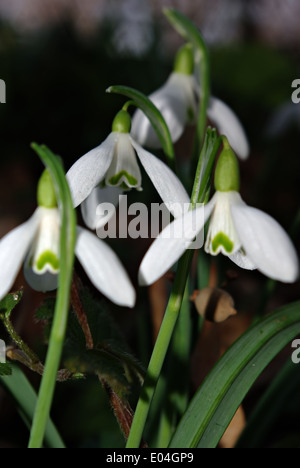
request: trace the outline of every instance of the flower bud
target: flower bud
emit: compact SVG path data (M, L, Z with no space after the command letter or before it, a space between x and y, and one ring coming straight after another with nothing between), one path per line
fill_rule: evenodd
M215 288L207 287L198 292L198 293L193 299L196 308L201 317L211 322L218 323L224 322L228 318L237 314L237 312L234 308L234 301L230 294L223 290Z

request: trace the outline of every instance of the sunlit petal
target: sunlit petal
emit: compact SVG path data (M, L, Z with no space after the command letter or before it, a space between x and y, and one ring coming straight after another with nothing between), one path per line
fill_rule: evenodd
M136 300L136 294L126 271L118 258L111 248L93 234L83 229L78 228L78 235L76 247L76 255L94 286L109 299L117 305L129 307L133 308Z
M250 151L248 140L244 129L240 121L232 109L219 99L212 97L207 111L208 118L212 121L217 128L220 134L226 136L232 148L240 158L244 160L249 157Z
M74 205L75 208L80 205L90 194L95 187L97 187L104 178L112 162L115 148L119 134L115 133L111 133L108 137L102 144L79 159L70 169L67 174L67 178L70 188Z
M33 242L37 232L40 220L40 210L38 209L28 221L15 229L1 239L0 244L0 300L9 292L13 285L20 269Z
M229 256L230 260L238 266L243 269L250 270L254 270L257 268L253 263L246 255L242 250L241 250Z
M190 198L178 177L173 173L169 167L153 155L144 149L132 139L132 143L138 154L140 161L157 191L171 213L176 217L180 217L184 212L188 211L190 203Z
M194 77L177 73L172 73L164 86L149 96L149 98L156 106L162 114L169 128L172 140L175 143L181 136L187 123L195 118L196 112L196 102L194 94ZM161 144L156 133L149 120L141 110L137 110L133 117L131 134L136 141L143 146L154 148L161 148Z
M186 250L192 247L191 245L199 233L203 234L203 228L214 207L214 203L212 200L209 204L194 211L190 211L183 216L177 219L163 230L162 232L154 242L148 251L142 262L139 272L139 281L141 285L151 285L161 277L179 260ZM203 243L203 239L202 242L195 247L200 248Z
M290 283L297 280L299 273L299 265L297 253L288 235L283 229L272 217L257 209L245 206L236 206L232 207L232 214L239 237L240 237L243 248L247 256L260 271L269 277L286 283Z
M123 193L123 190L118 187L104 187L106 188L96 187L91 193L87 199L82 203L81 208L82 216L85 223L88 228L92 230L95 230L101 227L107 223L115 213L115 210L112 210L108 213L103 214L103 211L99 210L99 206L105 204L112 204L115 208L118 206L120 197Z

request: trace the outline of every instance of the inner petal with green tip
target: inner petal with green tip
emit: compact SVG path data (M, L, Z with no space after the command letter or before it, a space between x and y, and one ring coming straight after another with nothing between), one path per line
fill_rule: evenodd
M132 187L137 186L138 182L134 177L124 170L109 179L108 183L112 186L121 186L124 182L126 186L130 186Z
M49 271L52 274L56 274L59 272L60 262L59 264L60 252L60 215L58 209L49 209L43 208L41 212L41 220L39 230L30 255L30 264L35 274L42 275Z
M129 189L133 188L140 189L142 182L142 178L136 155L128 134L118 133L118 141L116 145L113 160L105 178L105 182L107 186L122 187L120 188Z
M58 272L59 270L59 260L57 256L52 252L49 250L47 251L46 251L38 258L36 262L36 266L37 270L41 272L47 269Z
M211 217L205 248L206 252L214 256L218 255L220 253L227 256L231 255L241 249L241 243L232 219L230 205L233 198L234 192L217 192L215 196L216 200L215 208Z
M212 241L212 248L214 252L215 252L219 251L217 250L223 247L228 254L230 254L232 253L234 248L234 244L227 236L227 235L222 232L218 233Z

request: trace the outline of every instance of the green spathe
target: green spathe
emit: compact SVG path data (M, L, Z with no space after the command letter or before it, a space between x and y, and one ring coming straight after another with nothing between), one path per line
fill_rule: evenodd
M224 148L220 156L216 167L215 176L215 190L222 192L228 192L232 191L239 192L240 190L240 177L239 164L236 156L229 144L227 138L223 137Z
M113 132L122 133L130 133L131 127L131 118L130 114L126 111L125 110L121 110L116 116L113 122L112 129Z
M194 72L194 68L195 64L194 59L194 53L193 48L191 44L187 44L178 50L175 60L174 67L174 72L179 73L187 75L192 75Z
M46 169L43 173L39 181L37 191L37 199L39 207L48 208L57 208L57 199L55 190L50 172Z

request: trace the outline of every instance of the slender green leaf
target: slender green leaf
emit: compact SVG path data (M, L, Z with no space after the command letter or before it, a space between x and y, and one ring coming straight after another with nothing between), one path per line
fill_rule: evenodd
M11 376L0 377L0 382L12 396L16 402L20 414L29 429L30 428L37 400L37 395L29 382L21 370L16 365L12 364L11 365L13 371ZM50 448L64 448L64 444L59 434L52 421L50 419L46 427L45 438L45 445Z
M147 96L140 92L132 88L123 86L112 86L107 89L108 93L120 94L125 96L132 100L132 103L143 111L150 121L152 125L156 132L168 161L168 163L173 170L175 170L175 155L174 148L171 137L169 129L164 118L161 113L157 108L150 100Z
M73 275L74 257L76 238L76 217L73 205L70 191L60 159L56 156L45 146L40 146L34 143L32 147L40 157L51 174L56 192L61 214L60 253L60 266L58 290L55 311L54 321L51 334L44 372L43 376L30 438L29 448L38 448L42 446L45 428L48 420L51 408L56 382L57 373L59 368L66 331L68 318L71 284Z
M247 425L239 440L236 448L260 448L276 423L278 419L283 413L286 407L287 401L293 401L294 396L299 394L300 382L300 374L298 366L293 363L290 358L286 364L270 385L259 401L257 405L251 413L247 421Z
M183 448L203 447L210 448L216 447L242 401L260 374L278 353L285 346L300 333L300 301L284 307L267 317L258 324L249 329L240 339L236 341L222 357L197 392L181 421L171 442L170 447Z
M11 314L14 309L19 303L21 300L23 296L23 291L19 291L12 294L8 294L5 298L0 301L0 313L4 313L6 317L10 317Z
M191 304L189 286L187 286L177 324L173 336L170 348L159 380L150 411L146 439L151 447L163 448L167 447L178 422L188 407L190 387L190 374L189 363L191 347L192 331L192 323L190 311ZM177 379L180 373L181 378Z
M200 156L197 170L195 180L192 200L192 204L201 203L205 203L206 194L211 184L213 169L216 157L222 140L218 137L216 129L208 127L206 133L202 150Z
M12 369L9 363L4 363L0 362L0 377L5 376L10 376L12 373Z

